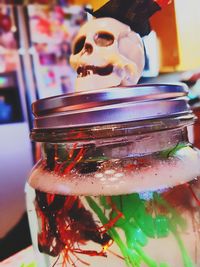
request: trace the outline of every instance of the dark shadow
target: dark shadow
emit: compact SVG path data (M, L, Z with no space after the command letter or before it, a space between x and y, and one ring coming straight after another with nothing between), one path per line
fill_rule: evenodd
M27 214L25 213L22 217L18 224L2 239L0 239L0 261L5 259L19 251L31 245L31 240L29 227L28 222Z

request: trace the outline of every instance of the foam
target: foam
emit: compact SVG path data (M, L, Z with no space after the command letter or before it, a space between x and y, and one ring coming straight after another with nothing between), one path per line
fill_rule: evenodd
M42 191L56 194L73 195L112 195L127 194L135 192L140 192L161 190L175 186L179 184L183 184L197 178L200 174L200 153L188 147L177 152L176 157L165 160L155 160L151 162L151 166L145 167L137 170L124 170L120 164L116 164L116 166L112 168L113 165L110 162L99 171L88 174L81 175L79 174L70 174L66 176L59 176L52 172L50 173L40 168L36 168L33 170L28 183L34 188Z

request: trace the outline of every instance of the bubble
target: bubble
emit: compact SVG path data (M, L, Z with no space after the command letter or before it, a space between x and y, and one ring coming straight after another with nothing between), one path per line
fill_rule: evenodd
M110 175L114 174L115 172L115 170L111 169L110 170L106 170L105 173L105 174Z
M102 173L99 173L95 174L95 177L98 178L102 178L103 176L103 174Z
M115 177L119 178L124 176L124 174L122 173L117 173L116 172Z
M117 181L119 179L116 177L113 177L109 178L109 181Z

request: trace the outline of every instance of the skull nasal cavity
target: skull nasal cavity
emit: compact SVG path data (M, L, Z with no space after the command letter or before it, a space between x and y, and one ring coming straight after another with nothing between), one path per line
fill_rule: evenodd
M93 52L93 48L91 44L87 43L85 43L84 47L84 51L89 54L91 54Z

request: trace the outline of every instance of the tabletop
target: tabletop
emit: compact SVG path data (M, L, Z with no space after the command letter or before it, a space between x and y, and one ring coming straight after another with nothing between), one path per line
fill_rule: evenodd
M34 258L34 254L32 246L30 246L25 249L20 251L7 259L0 263L0 267L37 267Z

